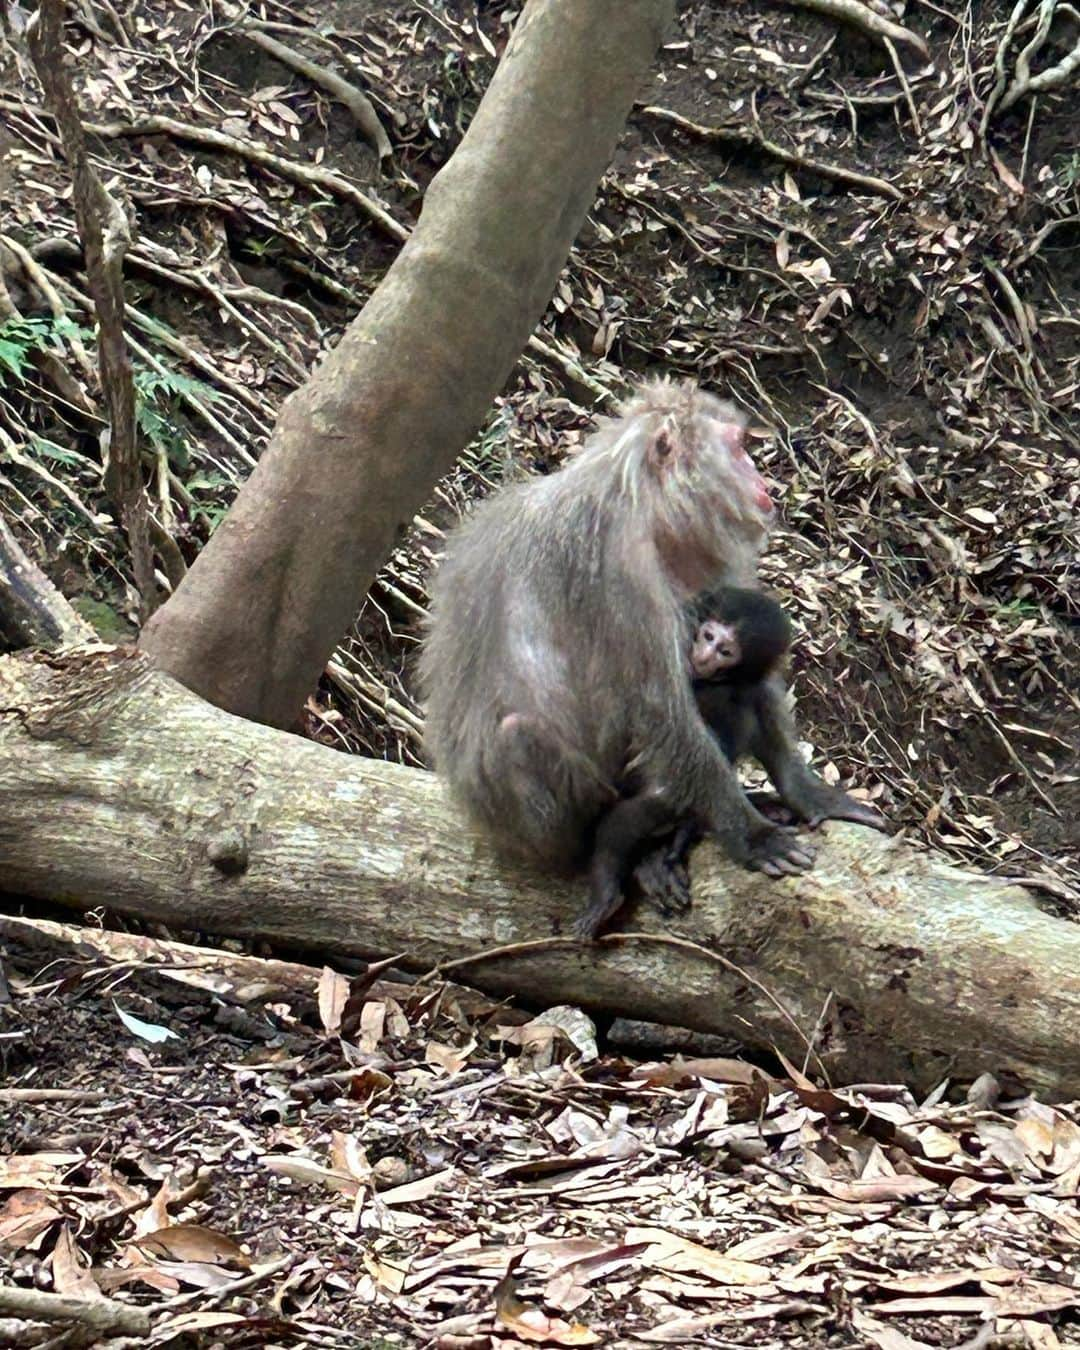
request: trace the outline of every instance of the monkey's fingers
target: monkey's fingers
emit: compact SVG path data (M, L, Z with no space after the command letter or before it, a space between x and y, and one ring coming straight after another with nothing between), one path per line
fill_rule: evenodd
M813 866L815 854L813 847L801 839L791 837L791 832L778 827L750 858L747 865L772 877L800 874Z
M867 826L888 833L890 826L885 817L872 807L849 798L845 804L836 809L816 814L809 822L811 828L816 828L825 821L831 819L847 821Z

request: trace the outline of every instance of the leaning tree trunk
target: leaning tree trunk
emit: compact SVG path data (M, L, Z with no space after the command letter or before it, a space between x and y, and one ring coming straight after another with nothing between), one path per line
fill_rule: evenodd
M0 885L17 892L82 908L101 906L180 927L262 937L328 951L367 954L405 952L402 964L416 970L453 962L455 976L496 994L516 994L544 1004L564 1002L727 1034L803 1061L808 1037L827 1070L839 1080L904 1080L924 1089L944 1076L1008 1071L1050 1098L1080 1096L1080 926L1045 914L1026 892L959 871L924 853L859 827L831 825L813 873L777 883L731 866L706 847L695 855L692 911L677 922L681 940L655 915L640 910L625 917L635 936L585 947L566 941L465 962L484 949L547 937L566 924L583 899L579 888L499 863L446 803L435 777L403 767L353 758L217 711L128 651L98 650L0 658Z
M156 664L220 707L279 726L289 727L399 534L479 426L545 308L674 6L666 0L528 0L495 76L461 144L428 189L419 225L362 312L306 385L289 398L259 465L173 597L152 617L141 643Z

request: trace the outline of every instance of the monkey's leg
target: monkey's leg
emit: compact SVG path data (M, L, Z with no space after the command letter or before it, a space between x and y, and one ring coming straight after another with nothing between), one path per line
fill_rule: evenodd
M597 825L589 870L590 900L574 926L574 934L583 940L593 940L601 928L620 908L624 900L624 887L642 844L673 819L670 804L660 793L645 792L618 801L604 814Z
M757 719L750 751L760 762L776 787L782 802L813 828L828 819L848 820L882 830L887 829L887 822L874 808L856 801L843 791L826 783L807 765L798 751L793 721L787 708L784 688L779 681L769 680L761 684L756 701Z

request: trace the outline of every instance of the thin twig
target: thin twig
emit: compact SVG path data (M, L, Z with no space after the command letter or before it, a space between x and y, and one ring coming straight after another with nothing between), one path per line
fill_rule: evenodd
M1016 262L1018 266L1027 262L1038 252L1049 235L1060 227L1070 225L1080 225L1080 214L1054 219L1041 227L1025 250L1017 257Z
M201 145L248 160L285 178L321 189L358 207L389 236L399 243L408 238L408 230L393 218L381 204L340 175L321 167L286 158L251 142L218 131L189 124L167 116L152 115L131 123L115 122L105 124L87 123L86 130L105 139L115 139L155 135L171 136L178 140Z
M792 1014L772 991L754 976L722 954L689 939L672 935L634 931L604 934L595 941L599 945L618 945L634 942L673 947L700 955L743 980L760 993L792 1028L816 1062L824 1078L828 1082L827 1071L812 1041L802 1029ZM579 939L570 937L552 937L501 945L447 962L440 963L421 978L420 983L443 977L447 971L458 969L477 962L509 956L530 955L543 950L588 950L588 946Z
M904 94L917 138L921 141L923 137L923 130L906 73L901 62L894 43L887 35L883 40L885 46L889 53L896 74Z

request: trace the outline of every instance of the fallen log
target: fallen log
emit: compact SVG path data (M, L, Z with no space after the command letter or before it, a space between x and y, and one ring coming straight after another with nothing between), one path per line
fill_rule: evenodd
M405 767L350 757L223 712L203 702L129 650L100 647L0 657L0 885L8 890L84 909L100 906L179 928L264 938L319 951L369 955L406 951L400 965L420 972L438 964L484 991L546 1005L561 1003L736 1036L747 1045L778 1050L843 1082L902 1080L923 1091L948 1075L967 1080L985 1071L1008 1074L1050 1100L1080 1096L1080 926L1046 913L1026 891L959 870L906 843L853 825L829 825L813 872L777 883L732 866L707 845L694 854L692 911L672 925L641 906L623 916L628 932L586 949L565 939L529 946L565 928L582 901L581 887L500 863L446 802L435 777Z

